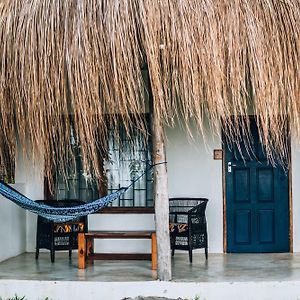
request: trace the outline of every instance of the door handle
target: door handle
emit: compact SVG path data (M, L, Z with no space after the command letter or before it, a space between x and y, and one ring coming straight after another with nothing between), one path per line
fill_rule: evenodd
M236 167L236 165L234 164L231 163L233 162L228 162L228 172L231 173L232 171L232 167Z

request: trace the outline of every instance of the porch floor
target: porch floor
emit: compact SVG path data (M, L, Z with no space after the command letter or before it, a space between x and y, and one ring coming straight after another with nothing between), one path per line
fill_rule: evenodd
M178 252L172 260L173 280L183 282L248 282L271 281L300 281L300 254L210 254L207 262L205 261L204 254L196 253L194 255L192 265L188 261L188 254L185 252ZM102 282L141 281L150 281L155 279L156 274L151 271L151 263L148 261L95 261L94 265L88 265L87 270L79 270L77 267L77 253L73 252L73 258L69 260L67 253L60 252L56 252L56 261L51 265L49 253L40 253L40 258L36 261L33 253L26 253L0 263L0 279L27 280L64 281L98 281Z

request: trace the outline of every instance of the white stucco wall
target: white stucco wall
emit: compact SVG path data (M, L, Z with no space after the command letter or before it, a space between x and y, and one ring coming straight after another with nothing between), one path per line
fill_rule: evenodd
M291 150L292 166L291 174L292 182L292 199L293 221L293 251L296 252L300 252L300 184L299 186L300 178L300 153L299 148L300 150L299 144L296 140L296 138L292 138Z
M10 201L4 197L0 196L0 218L1 222L0 235L1 244L0 251L0 262L11 257L16 256L26 251L26 214L24 210L20 208ZM24 192L24 185L20 184L14 184L13 187L22 192Z
M2 247L0 247L0 261L1 261L20 254L26 251L27 246L28 234L27 225L28 213L4 197L0 196L0 215L1 223L0 238ZM16 158L15 173L15 182L12 186L19 191L30 197L33 195L32 191L39 194L43 186L40 181L41 173L43 167L41 161L38 163L38 167L35 167L28 157L23 156L22 151L19 151ZM34 189L29 187L34 186Z
M89 229L92 230L152 230L155 228L154 218L154 214L96 214L89 216ZM113 239L111 240L95 240L95 250L104 253L151 253L151 240L121 240Z
M5 300L14 295L25 295L26 299L44 299L48 296L48 299L63 300L69 299L76 300L100 300L107 299L111 300L130 299L138 299L138 296L149 297L152 299L198 299L213 300L228 299L251 300L294 300L299 299L299 289L300 281L295 280L279 281L257 281L251 282L247 281L223 282L184 282L148 281L126 282L114 282L108 281L104 282L82 281L48 281L26 280L8 280L0 279L1 295Z
M20 151L18 155L16 167L16 183L22 184L24 188L23 191L24 194L31 199L35 200L44 199L44 160L42 156L38 157L33 162L32 155L28 154L23 156L23 153ZM25 217L25 222L23 225L23 229L25 232L25 248L23 252L26 251L30 252L35 250L36 219L38 218L33 214L27 211L24 211Z
M223 213L222 178L222 160L213 160L213 149L218 149L222 148L220 137L206 137L206 141L198 134L196 128L192 128L193 136L193 140L187 135L186 130L179 126L167 129L167 149L169 192L170 197L178 197L182 196L189 197L204 197L209 199L207 208L207 212L209 247L209 252L214 253L223 253Z

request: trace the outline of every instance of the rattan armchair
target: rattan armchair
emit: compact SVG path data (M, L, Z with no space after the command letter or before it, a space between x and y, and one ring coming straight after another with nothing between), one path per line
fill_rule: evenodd
M206 260L208 257L208 245L207 226L205 212L208 200L209 199L203 198L169 198L170 220L170 238L172 254L173 257L176 249L185 250L189 250L189 259L192 263L192 253L193 249L205 248L205 254Z
M48 220L41 216L38 216L37 220L36 243L36 252L35 256L37 260L39 256L39 250L42 248L50 250L51 263L55 261L55 251L64 250L69 250L69 257L72 253L72 249L78 249L78 232L87 232L88 228L88 221L87 216L81 217L73 221L65 222L56 222ZM38 202L51 206L58 207L69 207L76 206L84 204L84 202L76 200L64 200L56 201L38 200Z

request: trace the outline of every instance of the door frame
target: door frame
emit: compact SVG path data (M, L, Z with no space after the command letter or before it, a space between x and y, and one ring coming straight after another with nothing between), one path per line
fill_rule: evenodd
M223 207L223 252L227 254L227 216L226 199L227 201L226 194L226 164L224 136L223 131L222 134L222 153L223 151L222 160L222 179ZM289 158L288 182L288 190L289 214L289 253L293 253L293 209L292 186L292 170L291 147L291 139L289 136L288 140ZM251 117L255 117L253 116L248 116Z

